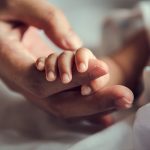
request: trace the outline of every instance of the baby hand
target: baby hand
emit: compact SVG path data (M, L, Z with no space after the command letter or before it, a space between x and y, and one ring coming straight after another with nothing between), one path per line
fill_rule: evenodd
M46 78L48 81L52 82L59 78L60 80L63 84L67 84L72 81L72 74L74 73L74 69L75 70L82 74L83 73L87 71L89 66L89 61L95 60L97 59L90 50L89 50L85 48L81 48L76 51L77 52L67 51L63 52L60 54L54 53L50 54L47 58L42 57L40 58L36 61L36 65L37 69L41 71L45 70ZM84 95L88 95L95 91L97 88L102 87L102 84L106 83L104 80L109 80L104 78L103 77L103 82L101 77L88 83L88 87L87 85L83 85L81 88L81 94ZM107 68L106 64L102 61L98 60L96 65L106 68Z

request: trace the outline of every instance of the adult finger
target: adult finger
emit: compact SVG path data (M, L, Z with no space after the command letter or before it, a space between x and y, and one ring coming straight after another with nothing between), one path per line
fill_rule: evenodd
M47 100L42 103L47 109L47 111L53 113L55 116L63 118L70 118L83 117L92 116L96 114L104 114L104 112L107 112L116 109L126 109L131 107L132 105L133 99L133 95L131 91L127 88L123 86L116 85L116 86L109 87L105 88L102 90L97 91L95 94L87 96L81 96L79 91L69 91L58 94L50 97L51 98Z
M0 16L1 19L16 20L21 21L29 25L31 25L37 27L41 29L44 29L45 32L52 41L58 46L64 49L73 50L77 49L77 48L81 47L82 43L79 38L76 34L72 29L66 18L62 12L61 10L50 4L49 4L47 0L32 0L28 1L24 0L18 1L20 0L14 0L12 1L7 1L7 7L6 11L3 11Z

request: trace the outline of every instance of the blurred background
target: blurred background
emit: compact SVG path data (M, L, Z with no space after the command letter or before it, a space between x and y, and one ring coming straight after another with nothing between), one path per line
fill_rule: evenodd
M135 6L140 0L48 0L53 4L54 4L63 10L63 11L69 20L74 29L78 34L81 38L86 46L89 47L93 47L98 46L101 38L101 27L103 18L109 14L114 10L117 8L131 8Z

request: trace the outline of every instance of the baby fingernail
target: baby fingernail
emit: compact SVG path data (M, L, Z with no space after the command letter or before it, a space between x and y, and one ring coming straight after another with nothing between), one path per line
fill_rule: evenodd
M87 70L87 66L83 63L80 63L79 66L78 70L79 69L78 71L82 73L86 71Z
M50 81L54 81L56 78L56 74L55 76L54 72L50 71L51 72L48 72L47 76L47 80Z
M66 74L63 74L62 78L62 82L65 84L69 83L70 82L70 78L68 74L64 73Z
M37 66L37 69L41 71L44 69L44 63L43 62L39 62Z
M93 92L92 91L91 87L85 85L81 87L81 95L89 95Z

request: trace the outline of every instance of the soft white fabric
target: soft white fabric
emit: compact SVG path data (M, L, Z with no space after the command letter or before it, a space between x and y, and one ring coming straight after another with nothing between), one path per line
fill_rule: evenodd
M126 119L101 132L95 134L91 136L90 136L84 140L83 140L70 148L69 150L133 150L133 146L132 139L133 141L132 132L132 123L134 116L131 115Z
M148 104L139 109L136 115L136 117L133 130L134 140L134 146L135 150L149 150L150 148L150 116L149 118L150 112L150 104Z
M150 66L146 66L148 67L145 67L143 74L144 85L144 89L145 89L140 99L141 102L145 104L148 103L148 104L141 107L137 112L134 124L133 130L134 148L137 150L149 150L150 146L150 141L149 143L150 135L150 117L149 119L150 113L150 81Z

